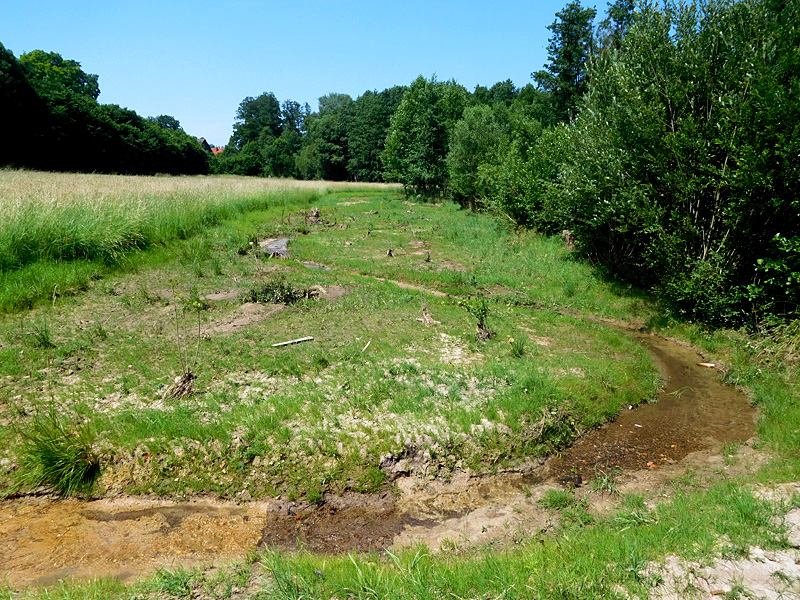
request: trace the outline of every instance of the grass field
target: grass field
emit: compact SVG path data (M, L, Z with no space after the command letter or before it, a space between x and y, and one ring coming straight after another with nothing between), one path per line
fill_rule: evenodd
M797 480L800 421L795 331L788 327L770 340L673 321L646 295L602 280L557 240L509 230L491 218L444 205L411 203L394 187L304 186L241 178L144 178L0 172L0 212L10 227L0 237L0 474L0 494L27 492L48 480L29 475L32 439L55 427L73 440L86 439L83 457L97 459L100 471L93 493L242 496L319 499L328 492L372 491L390 486L380 460L388 455L409 458L414 476L447 479L457 472L484 473L524 466L616 415L621 406L651 400L661 380L650 358L639 345L595 318L641 323L690 342L729 364L728 380L748 388L763 412L758 443L775 458L746 481L698 486L688 475L673 501L657 506L647 497L622 498L608 517L590 515L567 496L550 500L563 519L558 535L522 537L513 550L474 549L432 554L422 548L398 555L327 558L260 553L231 568L205 572L167 570L135 589L111 582L48 589L48 597L190 597L199 590L208 597L456 597L555 598L614 597L623 588L641 595L653 584L644 567L668 553L699 557L720 551L719 540L740 551L750 544L786 547L774 517L788 510L752 496L744 483ZM288 261L259 255L260 241L290 237ZM175 378L191 371L191 395L171 398ZM306 337L312 341L279 347L272 344ZM320 209L320 223L308 217L313 206ZM57 449L47 455L58 464Z
M100 487L129 492L234 494L246 489L252 497L279 493L317 497L325 491L374 491L384 482L379 460L386 454L421 454L423 476L447 475L457 468L479 471L515 464L549 452L616 413L620 407L651 398L659 379L644 350L620 334L561 313L564 308L615 317L648 310L640 298L616 296L581 264L573 262L557 240L507 234L494 222L448 206L411 205L389 189L367 197L352 191L297 196L294 190L258 209L240 213L185 240L177 239L137 253L124 273L91 280L79 295L49 298L37 308L3 319L0 377L5 376L4 445L9 461L15 456L15 415L35 415L54 404L63 419L90 427L105 461ZM244 302L254 292L276 284L299 290L319 289L320 295L290 305ZM264 260L255 256L251 240L294 235L289 247L296 261ZM163 392L194 358L195 394L181 401L163 400ZM332 226L308 224L305 212L313 202ZM486 310L485 321L494 338L478 339L476 309ZM313 343L275 349L273 343L313 335ZM331 270L307 269L302 260L322 262ZM424 308L438 324L421 324ZM401 288L390 280L400 280L421 289ZM4 489L14 489L13 477L5 477ZM64 260L53 268L70 268Z

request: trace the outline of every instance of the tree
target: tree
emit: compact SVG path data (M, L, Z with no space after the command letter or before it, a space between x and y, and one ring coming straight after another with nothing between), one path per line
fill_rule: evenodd
M23 69L12 53L0 43L0 118L2 122L3 142L0 146L0 165L14 164L20 166L43 166L40 162L44 137L48 124L49 116L46 104L39 96L27 78Z
M620 48L622 38L626 35L628 30L634 19L634 14L635 0L617 0L612 4L608 2L608 8L607 17L598 25L597 40L597 45L602 48L611 47Z
M348 94L330 94L319 98L319 111L307 119L307 134L303 151L303 158L299 160L305 177L318 178L340 181L348 179L348 134L354 101Z
M489 106L479 105L465 109L462 120L457 122L452 133L446 161L450 183L450 191L454 199L462 205L474 208L478 192L477 179L480 166L493 160L507 142L506 126Z
M496 83L490 88L478 85L473 95L476 101L481 104L492 105L501 103L509 107L517 95L517 90L511 80L508 79L504 81Z
M308 104L302 105L299 102L291 100L286 100L281 104L280 121L280 128L281 132L291 129L301 134L305 118L311 113L310 108Z
M293 128L288 127L282 131L280 136L272 140L272 142L263 146L261 151L264 161L263 174L268 176L292 178L298 175L296 159L302 148L302 139L300 133Z
M668 2L660 9L647 5L638 13L617 51L600 54L591 64L591 79L581 112L568 129L561 151L559 179L563 207L580 248L615 276L643 286L655 286L678 314L712 323L737 323L766 314L798 315L800 268L800 205L798 199L800 140L800 52L799 4L759 0L740 2L729 0L704 0L691 4Z
M462 87L454 82L439 83L433 77L430 81L420 76L409 87L391 120L391 124L382 158L385 169L384 177L390 181L399 181L415 192L427 196L432 196L443 193L447 184L447 171L446 160L450 133L466 107L469 93Z
M349 124L348 137L348 150L349 156L347 166L350 177L357 181L377 182L383 180L383 165L381 159L392 116L397 109L407 88L403 86L396 86L379 92L367 91L358 98L354 103Z
M160 115L156 117L149 117L150 121L165 129L169 129L179 131L183 130L181 126L179 121L174 117L167 115Z
M579 98L587 89L586 64L592 50L593 20L597 12L592 8L583 8L578 0L574 0L556 14L557 19L548 27L553 35L549 38L548 51L548 62L544 69L532 74L533 78L542 89L550 93L556 118L560 121L567 122L573 118L577 110Z
M241 102L237 110L233 128L234 132L229 141L228 147L239 151L249 142L257 142L265 131L270 133L273 137L277 137L281 134L282 126L282 115L280 103L272 92L265 92L255 98L247 97Z
M83 95L96 100L100 93L97 75L84 73L79 62L62 58L60 54L53 52L48 53L41 50L34 51L20 55L20 62L25 70L29 79L40 94L46 97L51 97L62 95L67 92Z

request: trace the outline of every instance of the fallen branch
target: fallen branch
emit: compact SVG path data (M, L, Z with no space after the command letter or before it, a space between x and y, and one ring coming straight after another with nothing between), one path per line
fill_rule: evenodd
M273 344L272 347L279 347L313 340L314 339L311 335L307 337L305 337L287 341L279 343Z

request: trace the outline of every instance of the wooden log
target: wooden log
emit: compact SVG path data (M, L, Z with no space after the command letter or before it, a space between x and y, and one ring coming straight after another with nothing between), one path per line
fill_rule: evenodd
M279 343L273 344L272 347L279 347L313 340L314 339L311 335L307 337L305 337L287 341Z

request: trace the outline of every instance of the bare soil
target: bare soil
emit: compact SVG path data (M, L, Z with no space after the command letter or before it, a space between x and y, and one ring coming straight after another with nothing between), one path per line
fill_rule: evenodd
M721 383L718 370L698 365L704 360L695 351L649 334L632 333L654 356L667 383L657 402L623 412L615 421L587 434L556 458L531 463L518 472L476 477L457 473L450 482L426 481L412 477L395 480L399 494L327 496L318 504L291 502L284 499L238 504L208 500L179 502L142 498L110 498L86 502L40 498L24 498L0 502L0 577L8 577L12 586L51 582L66 577L112 576L124 579L150 574L159 567L224 562L260 545L289 549L301 546L317 552L361 551L424 542L431 546L501 543L548 532L556 517L536 503L550 488L565 485L578 486L578 494L589 499L594 511L608 510L608 496L588 485L598 469L613 467L621 489L667 490L666 482L686 471L687 464L716 478L721 469L746 470L764 459L745 442L754 434L756 413L742 393ZM721 452L724 444L744 442L743 458L735 465L725 465Z

